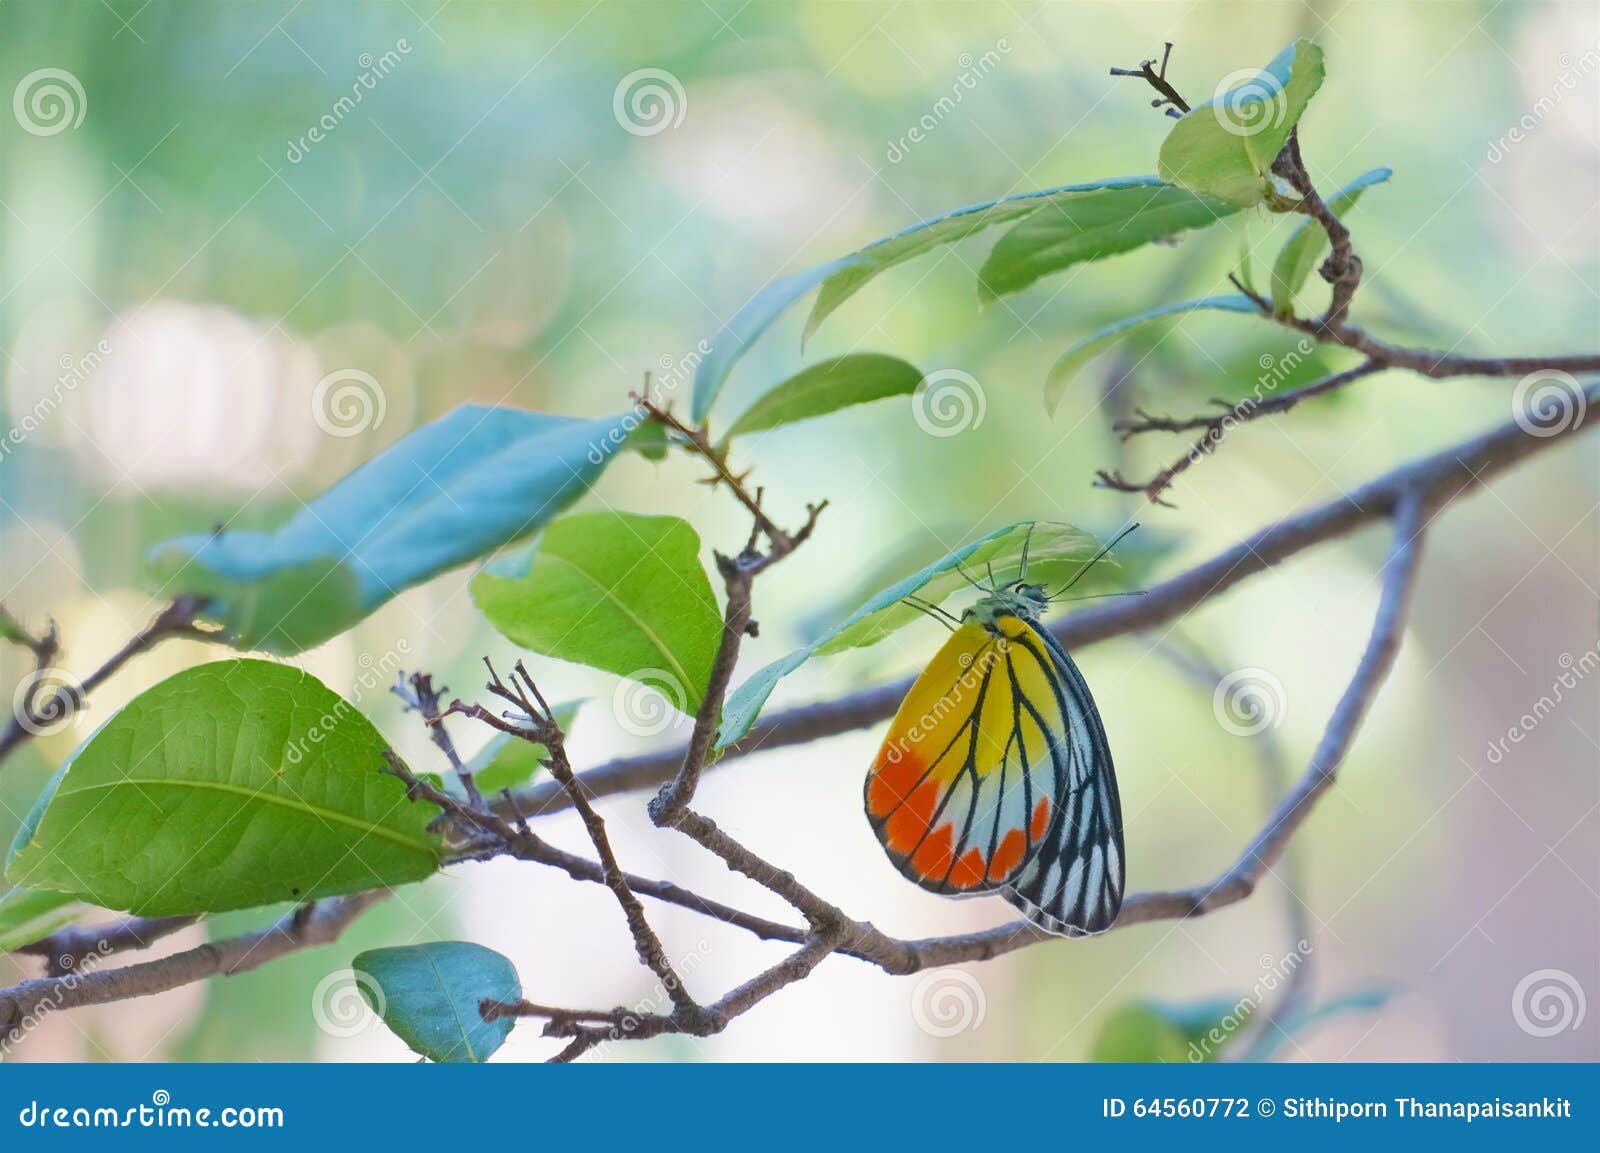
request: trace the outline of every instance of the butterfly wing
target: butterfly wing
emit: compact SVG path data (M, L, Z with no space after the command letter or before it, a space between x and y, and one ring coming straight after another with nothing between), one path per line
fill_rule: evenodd
M1021 627L1009 649L1013 662L1027 661L1039 668L1051 684L1063 723L1055 759L1062 767L1065 782L1042 846L1003 894L1032 921L1050 932L1070 936L1098 933L1110 927L1121 908L1125 882L1125 856L1120 801L1108 742L1096 707L1081 673L1063 648L1048 634L1017 620Z
M954 632L911 689L894 720L866 781L866 815L895 866L909 879L930 891L958 896L1001 890L1014 881L1046 842L1058 802L1066 786L1066 763L1057 751L1063 718L1049 663L1015 658L1010 640L995 637L977 623L967 622Z
M1107 740L1096 708L1076 665L1050 636L1017 616L998 617L999 637L971 620L956 630L906 695L867 778L865 797L868 818L893 863L908 879L931 891L956 897L998 891L1047 931L1068 935L1099 932L1110 926L1120 908L1125 878L1120 806Z

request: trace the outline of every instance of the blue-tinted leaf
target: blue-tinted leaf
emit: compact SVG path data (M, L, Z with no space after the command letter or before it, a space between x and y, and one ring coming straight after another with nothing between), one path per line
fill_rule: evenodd
M1103 327L1077 341L1066 350L1050 369L1045 386L1045 406L1051 414L1056 410L1070 381L1081 367L1120 338L1139 328L1176 316L1199 310L1216 310L1240 313L1258 313L1258 307L1244 295L1230 294L1187 301L1162 306Z
M344 631L399 592L537 530L590 487L627 438L633 414L596 420L579 420L507 408L469 404L413 432L324 492L276 531L197 534L165 542L152 550L152 566L166 593L208 596L207 615L225 626L235 646L292 655Z
M903 600L912 593L937 605L968 583L959 568L986 576L991 565L997 582L1017 579L1024 543L1029 541L1030 573L1035 559L1046 566L1070 559L1088 561L1100 547L1094 537L1072 526L1045 522L1020 522L998 530L957 549L874 595L839 625L819 636L816 640L756 672L733 693L725 705L716 747L724 749L748 733L778 681L816 655L825 655L876 644L923 615Z
M436 1062L464 1063L484 1061L502 1046L514 1023L509 1017L486 1022L480 1011L482 1001L513 1002L522 999L520 980L510 961L493 950L467 942L440 942L371 950L355 956L351 967L370 979L358 982L358 988L389 1028L415 1052Z
M1052 202L1107 190L1161 188L1163 183L1155 177L1130 177L1105 180L1026 193L963 207L907 228L837 260L774 281L746 303L711 342L711 352L697 365L692 413L696 423L704 423L733 365L786 309L818 285L822 286L804 329L807 340L831 313L880 273L941 246L969 237L994 225L1017 220Z
M710 342L711 348L696 367L691 413L696 424L704 424L715 400L734 365L760 336L787 308L835 271L845 266L851 258L846 258L802 271L773 281L743 305Z
M1328 246L1327 234L1315 220L1307 219L1298 225L1279 252L1272 270L1272 298L1275 312L1281 316L1293 315L1295 295L1304 284ZM1393 169L1383 167L1368 171L1338 191L1328 202L1329 209L1340 218L1356 204L1365 188L1389 180Z

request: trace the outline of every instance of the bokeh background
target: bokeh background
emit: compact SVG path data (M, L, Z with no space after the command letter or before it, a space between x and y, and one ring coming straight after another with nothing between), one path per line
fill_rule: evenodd
M1304 155L1324 191L1380 163L1397 169L1351 216L1367 272L1356 319L1403 340L1481 352L1576 352L1600 332L1600 12L1590 3L787 3L681 0L647 3L9 1L0 14L0 87L12 93L41 68L70 73L69 118L41 133L20 104L0 119L0 407L28 433L0 459L0 593L29 623L60 622L70 670L91 669L162 603L140 563L150 544L183 531L274 525L366 456L465 400L592 416L619 410L645 371L677 363L764 283L961 204L1051 185L1151 171L1166 125L1141 84L1107 75L1177 43L1170 75L1192 100L1304 33L1326 48L1329 78L1303 124ZM1305 937L1313 1002L1362 1001L1276 1044L1279 1059L1600 1058L1600 1007L1549 1031L1528 1017L1529 975L1556 969L1571 1001L1600 995L1600 680L1588 678L1530 728L1520 719L1596 646L1597 488L1594 445L1572 442L1452 509L1435 527L1400 664L1281 878L1222 914L1029 950L934 981L896 979L840 958L709 1041L602 1047L599 1059L1080 1059L1130 1006L1245 997ZM1070 341L1111 318L1216 289L1244 246L1270 262L1287 224L1245 212L1234 227L1073 270L981 311L973 285L988 239L945 250L879 279L838 313L801 357L797 311L734 371L722 414L817 357L864 349L971 374L981 385L982 417L956 436L930 437L898 400L753 438L739 450L784 518L821 496L833 500L813 544L765 581L747 672L846 610L891 559L1036 516L1106 529L1135 512L1172 549L1143 580L1176 572L1270 521L1508 417L1510 381L1427 382L1395 374L1241 431L1178 484L1175 509L1145 509L1090 484L1096 467L1148 472L1182 451L1181 441L1115 442L1108 421L1132 402L1180 414L1246 389L1286 341L1239 317L1195 316L1081 377L1053 421L1040 403L1044 370ZM1094 646L1080 655L1117 750L1133 889L1195 883L1226 866L1262 819L1272 758L1299 772L1364 643L1386 540L1377 529L1305 553L1161 632ZM12 1059L408 1059L380 1024L327 1027L317 988L362 947L460 936L506 952L538 1001L582 1004L659 1003L606 893L528 865L460 866L370 912L341 942L229 980L47 1020ZM860 817L860 784L877 732L748 759L706 779L703 806L737 836L859 915L903 936L963 931L1007 918L1000 901L943 902L899 880ZM513 652L475 616L460 571L412 591L299 663L361 703L414 764L428 756L422 733L362 672L395 651L466 693L479 683L479 657ZM73 743L143 686L224 652L176 642L135 663L97 695L81 726L31 744L0 772L0 833L6 836ZM609 471L593 501L691 518L710 548L742 541L742 517L686 463L628 459ZM625 863L777 916L784 911L673 835L651 830L636 795L606 805ZM651 913L697 992L720 993L780 952L673 908ZM781 700L817 698L916 668L941 638L929 623L854 661L817 662L783 686ZM645 744L614 723L612 677L537 660L548 694L589 699L572 736L581 765ZM1265 687L1270 722L1254 737L1224 726L1212 701L1219 675L1244 670ZM312 404L319 379L363 372L382 404L340 428ZM668 72L666 124L618 115L619 85L640 68ZM263 912L230 915L164 942L167 951L266 921ZM524 1025L496 1060L538 1060L554 1048ZM581 849L582 828L559 816L543 832ZM0 983L33 974L32 961L0 956ZM7 694L25 667L11 651L0 657Z

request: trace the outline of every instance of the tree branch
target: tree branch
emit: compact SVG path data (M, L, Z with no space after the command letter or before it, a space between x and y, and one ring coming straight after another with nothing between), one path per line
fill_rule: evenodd
M56 723L80 709L87 695L134 658L170 637L185 636L201 639L216 639L216 634L197 627L193 621L203 602L200 598L186 596L175 599L157 614L146 627L129 639L121 648L78 684L54 688L40 701L25 698L0 735L0 762L36 733L42 721ZM46 635L51 643L49 654L52 659L59 647L55 642L54 624ZM35 675L45 668L41 663Z
M217 976L227 976L251 970L287 954L335 941L360 913L389 894L387 890L373 891L304 905L265 930L198 947L163 958L119 968L29 980L0 992L0 1038L11 1040L32 1021L49 1012L151 995Z

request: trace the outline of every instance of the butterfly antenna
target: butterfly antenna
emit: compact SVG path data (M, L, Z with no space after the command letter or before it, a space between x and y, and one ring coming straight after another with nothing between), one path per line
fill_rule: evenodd
M913 596L902 597L903 602L933 619L953 633L961 622L942 607Z
M1059 590L1055 593L1050 595L1048 599L1053 601L1068 591L1102 559L1109 554L1119 542L1140 526L1135 522L1126 527L1111 541L1100 549L1091 560L1081 567L1075 575Z
M1068 598L1063 599L1073 603L1096 599L1129 596L1144 596L1147 590L1140 589L1138 590L1127 590L1111 591ZM1059 595L1051 600L1061 599Z
M986 593L992 591L983 584L968 573L962 563L958 562L955 568L959 575L975 588Z
M1020 564L1019 583L1025 583L1029 559L1032 535L1037 522L1030 522L1025 537Z

